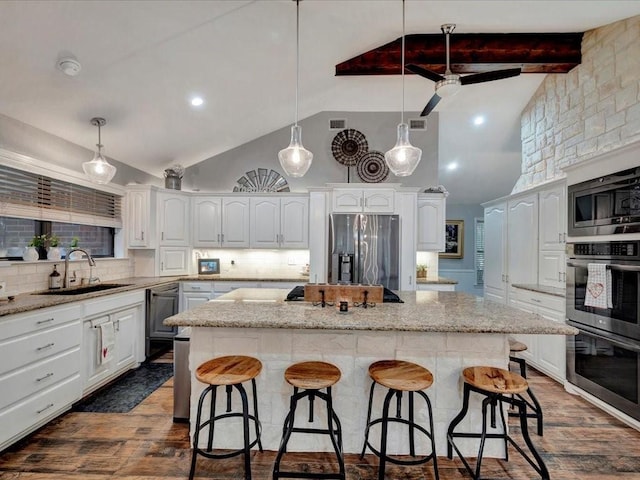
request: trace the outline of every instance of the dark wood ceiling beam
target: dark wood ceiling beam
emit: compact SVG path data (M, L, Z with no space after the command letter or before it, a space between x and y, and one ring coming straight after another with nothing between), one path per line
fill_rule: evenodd
M459 34L453 33L450 37L451 51L449 55L453 73L477 73L521 66L523 73L566 73L581 63L581 49L582 33L535 33L513 34ZM391 42L336 65L336 76L361 75L396 75L400 73L401 53L401 37ZM444 74L446 59L444 34L414 34L406 36L405 49L405 64L414 64Z

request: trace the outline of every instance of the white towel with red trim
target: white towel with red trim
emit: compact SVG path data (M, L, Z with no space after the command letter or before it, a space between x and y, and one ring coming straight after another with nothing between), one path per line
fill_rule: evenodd
M100 339L100 346L98 363L101 365L108 362L112 359L115 345L115 331L113 322L106 322L99 325Z
M598 263L590 263L586 266L588 271L585 300L585 306L600 308L604 309L613 307L612 302L611 273L606 264Z

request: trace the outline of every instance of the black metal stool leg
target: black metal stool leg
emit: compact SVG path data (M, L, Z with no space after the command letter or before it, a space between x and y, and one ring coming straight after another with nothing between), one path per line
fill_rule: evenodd
M297 387L294 387L294 393L290 399L290 409L285 419L283 430L283 434L277 456L274 463L273 478L275 480L279 477L280 465L282 457L286 451L286 448L293 429L295 418L295 412L297 404L298 395L298 391Z
M453 454L452 450L453 444L453 435L455 427L461 422L468 412L470 391L467 384L464 384L463 391L463 403L461 411L458 414L451 422L448 428L447 435L447 456L449 459L453 459Z
M342 449L341 431L341 427L338 420L333 408L332 402L331 387L326 387L327 395L326 401L327 405L327 412L328 430L330 438L336 454L339 466L339 474L343 480L345 477L345 468ZM334 421L338 421L336 425L337 431L333 428Z
M549 472L544 461L536 449L531 440L528 432L528 428L526 410L526 403L521 401L518 405L520 416L521 432L527 446L537 462L537 468L529 458L525 456L525 457L529 462L538 472L541 476L542 480L550 480Z
M361 460L364 457L367 445L370 426L372 407L374 392L375 382L372 382L370 389L368 408L364 439L364 443L360 457Z
M257 392L256 383L255 379L252 379L253 402L255 422L254 421L255 426L255 430L257 441L258 446L260 452L263 452L263 449L261 441L260 420L259 422L258 407Z
M395 390L390 389L385 397L383 405L381 428L381 435L380 454L379 469L378 480L384 480L387 454L386 452L387 448L388 420L389 420L389 409L391 400L395 393Z
M421 391L416 392L422 396L426 403L429 416L429 421L431 446L433 458L434 472L435 480L439 480L439 472L437 464L437 458L435 441L434 420L433 422L432 406L429 397Z
M199 434L200 430L202 409L207 393L212 390L213 386L208 386L202 393L199 400L196 420L194 433L193 444L193 449L189 480L192 480L194 476L197 458L199 438Z
M245 478L247 480L251 480L250 453L250 445L249 424L248 401L245 389L240 383L233 386L235 386L239 393L241 398L242 404L243 431L244 443L244 456Z
M214 420L215 416L216 397L217 391L217 386L213 386L211 393L210 414L209 418ZM211 452L213 444L214 428L215 422L211 421L209 425L209 434L208 438L207 451Z
M415 449L414 420L414 393L409 391L409 437L410 455L415 457Z

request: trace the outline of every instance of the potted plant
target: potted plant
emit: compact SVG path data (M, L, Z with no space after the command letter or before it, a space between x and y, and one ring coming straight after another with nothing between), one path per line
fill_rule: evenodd
M69 251L79 247L79 237L77 236L73 236L71 241L69 245ZM82 252L71 252L73 253L69 253L69 259L72 260L78 260L82 258Z
M58 235L53 234L48 237L47 241L48 245L47 254L47 260L60 260L62 256L59 244L60 241Z
M25 249L23 256L23 260L28 261L34 261L47 258L47 253L45 248L45 244L47 239L46 233L41 235L37 235L32 238L28 245Z
M416 270L416 277L419 278L426 278L427 276L427 267L426 265L418 264Z

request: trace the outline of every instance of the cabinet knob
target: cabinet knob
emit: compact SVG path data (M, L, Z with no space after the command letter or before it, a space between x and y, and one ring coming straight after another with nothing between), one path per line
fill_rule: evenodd
M145 241L144 240L144 231L142 231L141 234L141 240Z
M49 409L53 407L55 405L52 403L48 404L48 405L41 409L36 411L37 414L40 414Z
M49 318L41 320L40 320L36 322L38 326L39 325L40 325L54 321L54 318Z
M55 345L52 341L52 343L47 344L43 346L36 348L37 351L41 351L52 347Z

